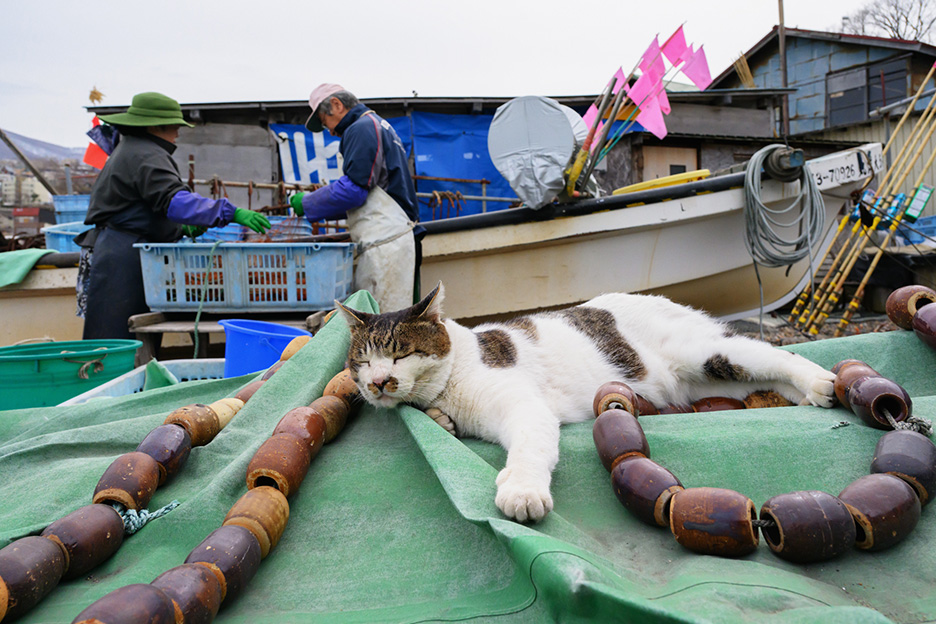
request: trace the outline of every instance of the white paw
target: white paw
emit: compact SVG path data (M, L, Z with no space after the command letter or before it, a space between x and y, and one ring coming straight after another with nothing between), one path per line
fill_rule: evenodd
M450 417L437 408L431 407L425 410L426 414L447 431L454 436L457 436L456 431L455 424Z
M835 375L829 371L822 369L809 383L808 390L801 404L806 405L812 405L826 408L830 408L834 406L836 402L834 390L834 383Z
M538 522L548 514L553 508L553 502L549 491L548 482L544 484L539 480L514 473L511 468L507 467L500 472L496 480L498 487L495 502L499 509L507 516L521 522L531 521Z

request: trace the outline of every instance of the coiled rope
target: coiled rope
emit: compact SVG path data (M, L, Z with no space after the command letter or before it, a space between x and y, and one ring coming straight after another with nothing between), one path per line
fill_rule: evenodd
M745 244L753 260L760 293L761 338L763 339L763 288L758 266L773 267L789 266L806 257L810 259L810 277L814 279L815 271L811 254L813 245L822 236L825 223L824 201L814 179L804 165L800 174L800 190L798 196L785 207L776 209L768 207L761 199L761 182L763 163L773 151L789 148L783 145L773 144L763 148L752 156L745 169L744 196ZM781 228L786 230L784 237L777 231Z

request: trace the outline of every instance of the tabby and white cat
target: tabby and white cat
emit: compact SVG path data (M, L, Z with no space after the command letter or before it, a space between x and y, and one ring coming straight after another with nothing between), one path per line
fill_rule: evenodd
M703 313L655 295L606 294L575 307L469 328L441 316L444 291L442 284L412 308L380 314L366 314L338 305L352 332L348 367L365 400L376 406L389 408L403 402L426 410L452 433L480 438L502 445L507 451L506 465L497 477L496 504L506 516L522 521L539 521L554 507L550 492L551 473L557 463L560 425L592 419L592 402L598 386L613 380L624 382L655 405L686 404L709 395L743 398L754 390L773 390L795 403L832 407L834 403L833 374L804 358L759 341L732 334L728 327Z

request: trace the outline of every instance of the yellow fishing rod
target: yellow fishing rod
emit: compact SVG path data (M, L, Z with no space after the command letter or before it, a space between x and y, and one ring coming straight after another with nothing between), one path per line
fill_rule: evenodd
M845 268L837 273L834 283L830 283L830 292L823 296L824 301L817 305L817 314L809 320L805 329L812 334L818 333L818 329L824 322L832 308L838 301L838 295L842 292L845 280L857 261L859 256L869 242L869 234L860 239L853 249ZM910 173L936 129L936 123L930 123L925 136L916 150L913 157L904 168L898 180L891 187L897 189L905 182ZM914 187L918 187L922 184L922 180L936 156L936 151L933 151L920 174ZM892 207L895 196L892 192L888 194L887 202L882 208L885 212ZM872 233L882 218L879 214L870 229Z
M815 291L812 301L818 301L821 297L820 293L828 283L829 278L837 266L858 230L857 224L841 246L820 284L814 288L812 283L808 283L796 301L788 320L793 326L806 324L810 317L810 296ZM893 166L889 168L881 182L878 191L869 201L873 201L884 194L884 190L891 175L902 163L907 147L916 142L919 130L924 127L930 118L936 98L935 92L921 114L921 118L914 126L909 136L898 153ZM906 121L912 113L916 103L922 94L929 80L936 71L936 63L934 63L910 102L890 138L883 148L882 156L886 155ZM818 264L820 267L831 254L852 215L848 213L843 216L838 226L836 233Z
M816 306L808 308L796 319L803 329L815 334L833 306L838 302L838 293L841 289L846 278L868 242L867 231L861 229L862 221L858 220L819 286L814 292L812 298ZM889 170L879 192L879 196L888 198L881 208L886 211L890 208L894 197L894 192L906 179L936 128L936 109L932 106L936 98L935 93L921 118L915 126L908 141L903 147L894 164ZM839 261L844 258L845 268L839 269ZM876 228L880 218L871 227L871 233ZM912 158L903 156L912 152ZM891 177L895 172L899 172L899 176Z
M899 210L892 220L888 233L871 262L851 301L845 311L837 329L835 335L840 336L859 306L865 288L873 272L884 253L886 248L897 229L904 215L912 205L914 210L912 214L917 215L921 212L933 189L922 184L924 178L936 158L936 150L933 150L918 177L915 184L916 192L912 200L908 202ZM920 197L921 190L926 194Z

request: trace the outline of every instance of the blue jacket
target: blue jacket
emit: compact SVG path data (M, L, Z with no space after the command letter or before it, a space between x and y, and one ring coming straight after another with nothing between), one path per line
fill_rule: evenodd
M379 185L397 202L412 221L418 221L418 205L414 184L408 168L407 156L401 141L392 126L361 103L350 110L337 126L335 132L341 139L339 150L343 157L343 175L339 180L303 197L303 209L309 221L340 217L363 204L370 189Z

